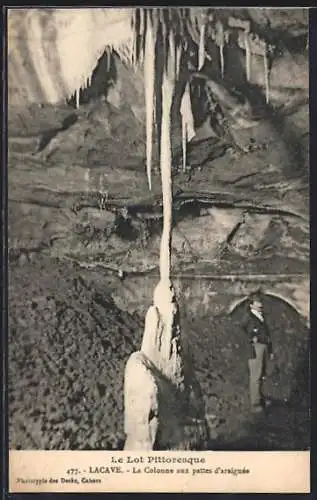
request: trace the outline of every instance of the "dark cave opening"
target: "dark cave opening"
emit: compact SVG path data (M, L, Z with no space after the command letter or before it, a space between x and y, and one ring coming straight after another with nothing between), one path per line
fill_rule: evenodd
M264 384L264 395L270 399L271 404L261 416L254 416L249 412L248 391L248 351L241 326L249 305L245 301L239 304L231 314L221 314L216 318L213 313L193 314L188 310L185 301L182 307L182 322L184 330L193 348L195 369L204 394L207 415L218 411L218 425L211 440L210 449L222 451L264 450L269 451L286 449L307 450L310 446L310 380L309 345L310 333L299 313L289 302L263 292L262 296L264 311L271 333L275 358L269 362L267 379ZM215 397L217 402L216 409L213 405Z

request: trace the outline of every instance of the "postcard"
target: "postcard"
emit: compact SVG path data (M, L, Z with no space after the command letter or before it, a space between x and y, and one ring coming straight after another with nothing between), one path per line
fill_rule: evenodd
M309 97L309 8L216 8L188 7L70 8L7 8L8 172L8 352L9 492L149 492L310 493L310 342Z

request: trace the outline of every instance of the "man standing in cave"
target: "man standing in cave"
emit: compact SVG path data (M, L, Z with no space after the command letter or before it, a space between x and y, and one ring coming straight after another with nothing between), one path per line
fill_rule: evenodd
M263 411L263 407L269 404L269 400L265 401L262 394L262 383L265 378L268 359L273 359L272 343L270 333L263 312L263 306L260 293L256 293L249 296L249 309L247 317L243 324L243 328L247 335L249 344L251 348L250 356L248 360L249 374L249 393L251 408L251 412L258 413Z

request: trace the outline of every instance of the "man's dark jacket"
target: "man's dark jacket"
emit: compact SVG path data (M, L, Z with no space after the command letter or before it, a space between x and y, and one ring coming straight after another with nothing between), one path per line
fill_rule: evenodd
M253 344L253 337L257 337L257 342L267 344L269 354L273 353L272 352L272 343L268 327L264 317L264 323L256 316L250 311L249 311L246 317L243 322L242 326L247 336L249 343L251 351L251 358L255 357L255 354Z

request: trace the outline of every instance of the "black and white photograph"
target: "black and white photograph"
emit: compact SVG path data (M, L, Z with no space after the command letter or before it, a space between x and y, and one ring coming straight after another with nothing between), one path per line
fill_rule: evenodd
M93 450L138 452L167 451L310 451L310 376L309 51L308 8L154 7L43 8L9 8L7 12L8 260L8 414L10 450Z

